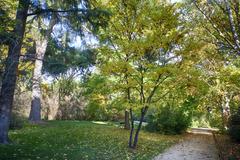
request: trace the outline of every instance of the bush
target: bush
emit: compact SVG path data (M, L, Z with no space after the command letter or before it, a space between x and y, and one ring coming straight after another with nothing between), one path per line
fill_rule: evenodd
M240 142L240 112L237 112L239 113L233 115L230 117L229 126L229 134L232 139L237 141Z
M90 120L99 120L104 121L109 120L109 117L107 109L105 106L103 106L100 104L94 101L92 101L86 106L85 110L87 119Z
M23 127L26 120L24 117L17 113L15 113L13 112L11 116L10 123L10 124L9 128L12 129L21 129Z
M145 128L149 131L153 131L165 134L180 134L186 130L191 124L191 116L185 112L183 108L177 108L163 107L158 111L148 116L148 124Z

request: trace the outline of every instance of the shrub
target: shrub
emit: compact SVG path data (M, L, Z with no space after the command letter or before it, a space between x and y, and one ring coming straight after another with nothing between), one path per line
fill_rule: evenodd
M239 113L233 115L230 117L229 126L229 134L232 139L237 141L240 142L240 112L237 112Z
M94 101L91 101L87 106L85 110L86 114L88 120L101 120L105 121L108 120L108 113L106 107L101 105L98 103Z
M12 129L21 129L23 127L26 120L26 118L25 118L19 114L14 112L13 112L11 116L10 123L10 124L9 128Z
M163 107L158 111L148 116L148 124L146 127L147 130L152 131L153 131L165 134L179 134L183 132L190 126L191 122L191 117L188 113L184 111L184 109L179 107L173 108L167 107Z

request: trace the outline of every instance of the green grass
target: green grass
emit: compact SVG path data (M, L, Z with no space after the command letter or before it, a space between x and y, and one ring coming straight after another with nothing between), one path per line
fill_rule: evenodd
M130 150L127 146L129 134L129 131L122 129L114 124L112 123L104 124L100 124L84 121L51 121L44 125L26 125L23 129L19 130L10 131L10 137L13 142L11 145L0 145L0 160L26 160L30 159L35 160L35 159L44 160L94 160L99 159L108 160L124 160L131 159L148 160L160 153L165 149L178 141L182 136L167 136L141 131L139 141L138 148L135 150Z

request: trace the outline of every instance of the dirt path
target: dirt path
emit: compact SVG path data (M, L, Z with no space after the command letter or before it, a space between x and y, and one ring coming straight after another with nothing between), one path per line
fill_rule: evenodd
M217 151L214 140L212 135L206 134L189 134L183 141L170 148L163 153L154 158L154 160L218 160L218 156Z

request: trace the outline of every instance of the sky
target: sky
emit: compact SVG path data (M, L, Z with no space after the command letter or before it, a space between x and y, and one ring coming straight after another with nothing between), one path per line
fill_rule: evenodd
M183 0L171 0L172 3L177 2L181 2Z

